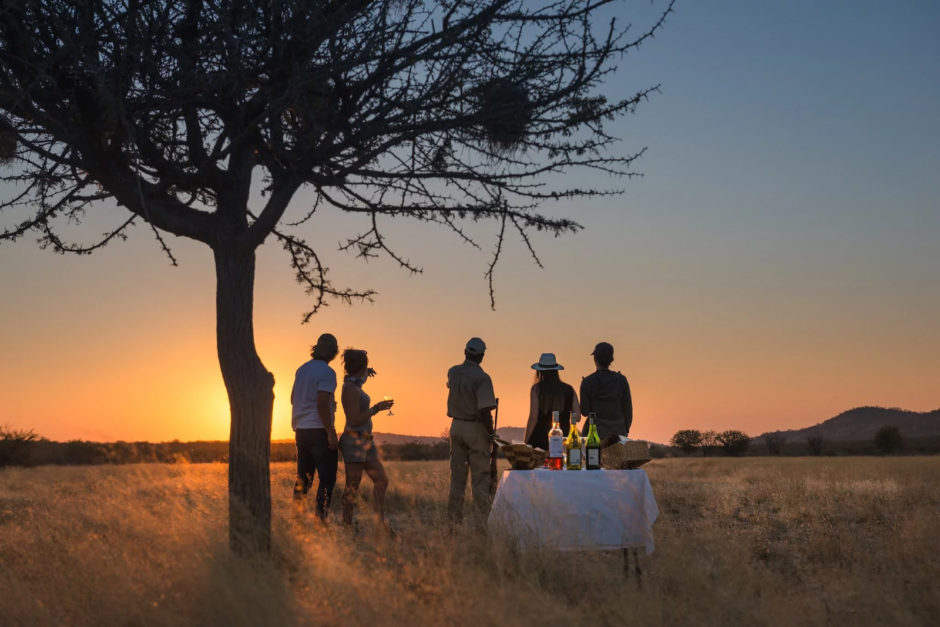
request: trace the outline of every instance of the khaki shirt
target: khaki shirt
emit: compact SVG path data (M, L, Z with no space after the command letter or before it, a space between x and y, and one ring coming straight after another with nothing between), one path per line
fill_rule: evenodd
M447 383L449 391L447 403L447 415L453 418L463 420L478 420L478 412L483 409L494 408L497 404L490 376L484 372L480 365L470 360L466 360L462 364L454 366L448 370Z

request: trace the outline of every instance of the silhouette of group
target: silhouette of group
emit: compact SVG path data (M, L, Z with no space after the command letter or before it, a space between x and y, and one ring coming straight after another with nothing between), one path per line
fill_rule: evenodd
M392 399L373 404L362 387L373 374L366 350L349 348L343 352L344 376L340 399L347 421L342 435L338 437L335 424L337 377L330 363L340 353L335 336L324 332L311 349L311 359L297 369L291 395L292 421L297 449L297 476L293 490L295 499L302 499L311 488L316 475L319 479L316 494L316 514L326 522L336 481L339 450L343 453L346 481L342 502L344 525L352 525L359 487L364 472L373 481L373 507L378 521L385 530L384 501L389 481L373 440L373 415L392 408ZM473 503L471 525L481 527L488 514L492 498L489 488L491 477L490 456L496 441L492 414L498 403L491 378L481 367L487 346L483 340L474 336L465 345L463 362L450 368L447 374L450 456L450 485L446 512L453 525L463 520L465 494L469 478ZM532 367L536 377L530 391L530 409L524 437L526 444L545 449L554 411L558 412L564 433L570 429L570 415L594 415L599 437L608 442L629 434L633 418L632 397L626 376L609 368L615 356L612 344L600 341L592 352L596 370L582 379L579 392L560 379L559 372L564 369L553 353L543 353ZM581 432L587 434L586 420Z

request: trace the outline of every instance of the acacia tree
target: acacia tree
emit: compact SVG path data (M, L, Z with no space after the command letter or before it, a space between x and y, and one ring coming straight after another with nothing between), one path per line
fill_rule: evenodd
M727 430L719 433L715 436L718 443L721 447L724 454L731 456L738 456L742 455L747 451L751 438L743 432L738 430Z
M315 213L326 208L359 215L365 226L341 247L364 257L386 254L409 271L421 270L383 238L382 218L408 218L440 225L471 245L478 246L465 229L467 221L492 220L498 225L493 257L487 271L493 299L492 274L507 235L516 231L538 263L528 236L537 229L560 235L580 228L576 222L539 213L540 203L611 192L569 185L558 174L580 167L624 176L639 153L615 155L603 122L632 111L656 86L622 100L609 100L597 91L620 58L656 33L672 8L671 1L643 32L628 34L628 25L600 18L613 0L112 0L3 0L0 10L0 150L4 186L2 240L38 233L39 243L60 252L87 254L143 226L176 264L166 233L202 242L213 251L217 283L217 350L231 409L229 486L230 536L233 549L268 550L270 539L269 460L274 378L256 354L252 326L255 250L271 239L282 245L297 278L315 298L304 322L329 299L370 299L374 292L334 286L318 251L305 241L315 230ZM96 242L74 242L61 230L93 210L114 225ZM286 218L291 199L304 187L315 199L295 220Z
M670 443L674 447L680 448L685 454L690 454L702 445L702 434L699 430L691 429L677 431L673 436Z

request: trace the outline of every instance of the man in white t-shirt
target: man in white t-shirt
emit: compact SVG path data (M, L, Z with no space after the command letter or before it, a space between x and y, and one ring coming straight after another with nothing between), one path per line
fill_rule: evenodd
M292 411L292 426L294 430L297 449L297 478L293 492L295 498L302 498L312 486L314 474L320 475L316 496L316 511L321 520L326 520L336 480L338 460L338 441L334 422L336 405L335 392L337 385L336 373L328 364L338 355L338 342L332 334L323 333L311 350L312 359L303 364L296 372L291 395Z

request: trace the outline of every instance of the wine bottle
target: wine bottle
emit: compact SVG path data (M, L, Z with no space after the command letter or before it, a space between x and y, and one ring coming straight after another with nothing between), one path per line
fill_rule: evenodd
M586 468L589 470L596 470L601 468L601 442L596 427L596 415L592 411L589 415L589 429L586 442Z
M582 470L581 439L577 430L576 423L579 415L575 412L571 412L570 417L570 428L568 436L565 442L565 446L567 457L566 470Z
M549 446L549 468L552 470L562 470L564 458L564 436L560 426L559 411L553 411L552 420L552 427L548 434Z

